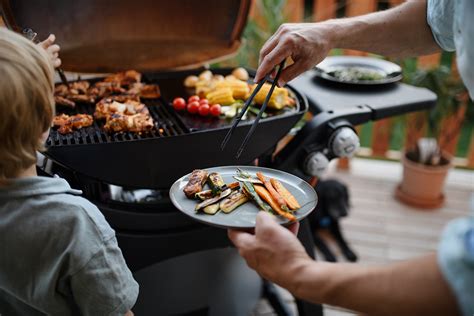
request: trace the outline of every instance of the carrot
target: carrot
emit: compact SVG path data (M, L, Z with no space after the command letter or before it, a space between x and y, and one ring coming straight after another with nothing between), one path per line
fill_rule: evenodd
M281 182L271 177L270 181L272 185L275 189L283 198L286 202L289 208L293 210L299 209L301 207L297 200L296 199L281 183Z
M271 195L274 201L278 203L278 204L281 208L285 208L287 205L285 201L282 197L275 189L272 185L269 179L262 174L261 172L257 172L256 174L259 179L263 183L265 187Z
M296 217L293 214L283 211L281 207L273 200L271 195L268 190L264 187L259 185L254 185L255 190L260 197L269 204L272 209L278 214L291 221L296 221Z

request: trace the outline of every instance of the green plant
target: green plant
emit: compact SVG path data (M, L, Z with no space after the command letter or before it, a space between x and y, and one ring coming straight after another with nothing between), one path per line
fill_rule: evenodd
M411 58L402 61L404 77L404 82L417 86L427 88L434 92L438 97L435 108L429 111L418 114L417 121L426 121L428 125L428 136L437 139L440 147L448 144L461 128L462 121L462 117L457 121L453 121L457 126L447 131L442 129L442 121L450 117L454 117L463 103L462 97L466 95L466 89L460 78L454 76L451 69L451 65L454 57L454 53L446 52L442 54L440 64L438 67L428 69L418 68L416 60ZM441 148L437 151L440 152L445 148ZM411 140L410 143L415 143ZM412 148L407 149L412 151Z

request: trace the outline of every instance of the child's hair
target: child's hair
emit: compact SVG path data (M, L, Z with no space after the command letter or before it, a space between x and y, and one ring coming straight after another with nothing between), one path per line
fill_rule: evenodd
M44 149L40 136L51 126L52 118L54 114L53 81L54 70L51 62L45 50L22 36L4 28L0 27L0 182L16 177L20 171L30 166L36 162L36 151Z

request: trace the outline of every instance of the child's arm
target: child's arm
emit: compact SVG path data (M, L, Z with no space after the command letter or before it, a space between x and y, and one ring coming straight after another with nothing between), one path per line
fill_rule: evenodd
M38 43L44 48L50 57L51 60L54 67L57 68L61 65L61 60L59 57L60 46L58 44L54 44L55 40L56 39L54 34L50 34L47 39L42 42Z
M138 295L138 285L134 279L131 272L128 268L120 250L118 247L116 238L114 237L104 243L103 245L83 267L72 275L69 283L74 300L83 315L121 315L132 316L131 309L135 303Z

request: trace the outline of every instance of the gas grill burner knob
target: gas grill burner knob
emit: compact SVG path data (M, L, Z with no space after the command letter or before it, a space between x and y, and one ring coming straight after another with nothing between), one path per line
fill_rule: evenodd
M329 143L329 147L335 156L340 157L352 157L356 153L360 146L359 138L358 137L354 130L348 127L341 127L336 130L331 136Z
M320 177L326 169L329 163L329 161L327 157L322 153L318 151L317 152L313 152L308 155L305 161L304 166L304 171L308 174L312 176L315 176Z

